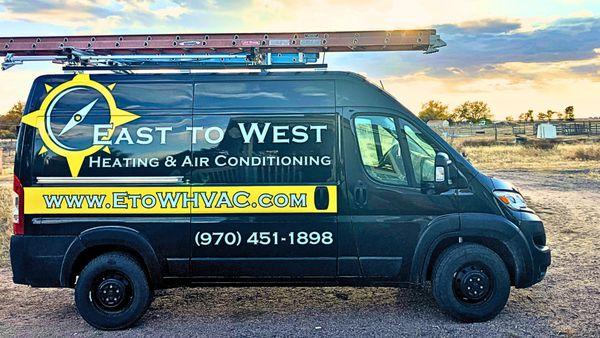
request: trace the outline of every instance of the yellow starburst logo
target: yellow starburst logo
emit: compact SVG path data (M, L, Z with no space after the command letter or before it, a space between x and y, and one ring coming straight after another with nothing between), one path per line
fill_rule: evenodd
M37 128L44 145L38 154L42 154L49 150L62 157L66 158L72 177L77 177L85 158L101 150L110 153L108 146L101 144L93 144L83 149L78 149L67 145L61 142L62 135L81 123L99 99L94 100L76 111L58 134L52 129L50 119L56 105L66 94L79 90L92 90L98 92L108 105L111 126L105 139L110 139L117 127L139 118L140 116L118 108L111 92L116 84L105 86L98 82L91 80L89 74L78 74L72 79L54 88L45 84L48 94L43 101L39 109L23 116L22 121L23 123Z

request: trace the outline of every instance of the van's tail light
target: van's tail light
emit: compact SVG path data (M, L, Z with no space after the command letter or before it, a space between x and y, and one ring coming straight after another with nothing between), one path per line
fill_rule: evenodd
M23 187L20 181L15 174L13 181L13 194L14 198L13 213L13 231L15 235L24 235L24 192Z

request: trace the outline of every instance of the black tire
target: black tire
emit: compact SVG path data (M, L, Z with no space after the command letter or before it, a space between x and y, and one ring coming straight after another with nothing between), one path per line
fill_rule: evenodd
M508 299L510 291L510 277L507 269L501 258L493 251L481 245L475 244L458 244L447 249L440 255L435 264L432 274L432 283L433 295L441 309L459 321L468 322L480 322L492 319L503 309Z
M119 330L129 327L142 317L148 308L152 300L152 292L149 286L147 278L142 268L135 259L124 253L113 252L101 255L88 263L80 274L75 287L75 301L78 311L85 321L94 327L103 330Z

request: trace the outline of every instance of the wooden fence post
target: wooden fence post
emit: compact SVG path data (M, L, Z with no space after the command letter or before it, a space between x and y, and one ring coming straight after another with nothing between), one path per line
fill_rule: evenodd
M499 141L498 140L498 136L497 125L496 123L493 123L494 128L495 142Z

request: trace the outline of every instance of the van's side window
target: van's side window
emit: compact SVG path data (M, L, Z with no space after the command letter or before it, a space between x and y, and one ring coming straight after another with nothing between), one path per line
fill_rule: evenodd
M374 179L384 183L400 185L408 185L408 182L400 147L396 126L393 118L381 116L361 116L354 119L355 127L362 163L368 174Z
M335 120L332 115L291 115L251 116L237 115L197 114L194 118L194 126L199 128L212 126L219 127L224 131L219 142L207 142L203 131L197 132L200 136L192 146L193 157L203 162L193 168L192 175L192 183L201 184L318 184L335 182L335 149L336 141Z
M405 133L410 153L411 162L414 170L416 182L419 186L423 182L432 182L434 179L434 165L436 150L423 138L422 134L408 125L404 125L403 129Z
M64 147L78 151L84 150L96 145L101 141L106 147L84 158L77 177L113 177L118 176L141 177L147 176L162 177L184 177L190 171L189 167L181 165L169 165L171 158L175 164L181 164L191 151L191 132L188 128L192 126L191 114L184 114L185 111L175 111L160 115L152 114L147 111L136 111L138 118L116 128L111 139L100 140L98 135L110 129L110 122L107 110L92 110L78 125L63 133L66 123L73 117L73 112L60 112L52 116L49 122L52 134ZM35 154L32 167L33 177L70 177L73 173L66 158L46 149L40 133L36 131L35 142Z

